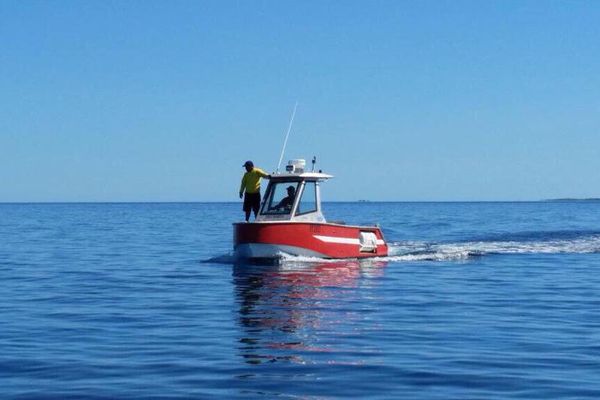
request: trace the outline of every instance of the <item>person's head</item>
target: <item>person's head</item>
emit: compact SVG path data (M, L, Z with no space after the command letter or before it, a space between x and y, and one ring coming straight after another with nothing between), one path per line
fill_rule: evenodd
M295 194L295 187L293 186L288 186L287 189L288 196L294 196Z
M254 168L253 162L249 160L244 163L243 167L245 167L246 171L249 172Z

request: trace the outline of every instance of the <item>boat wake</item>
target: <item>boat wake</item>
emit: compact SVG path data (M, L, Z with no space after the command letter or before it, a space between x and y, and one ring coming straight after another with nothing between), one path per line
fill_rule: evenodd
M512 234L505 234L493 237L477 240L454 242L437 242L439 243L410 241L404 242L389 243L389 256L384 258L390 261L435 261L460 260L494 254L569 254L600 253L600 232L557 231L559 232L527 232Z
M239 261L238 257L233 253L227 253L229 254L225 254L209 258L209 259L203 260L200 262L204 263L225 264L234 264Z
M369 260L397 262L466 260L471 258L497 254L583 254L600 253L600 231L557 231L555 232L525 232L510 234L502 234L497 236L464 241L450 242L402 241L388 243L389 249L389 255L385 257L377 257ZM340 260L315 257L299 256L281 253L279 263L289 264L302 263L339 263ZM203 261L211 263L233 264L240 261L234 254L230 253Z

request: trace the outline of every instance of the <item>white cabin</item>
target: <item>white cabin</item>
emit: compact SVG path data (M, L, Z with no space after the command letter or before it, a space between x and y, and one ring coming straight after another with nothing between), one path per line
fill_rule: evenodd
M334 176L318 172L304 172L305 160L291 160L286 167L286 172L272 175L266 190L256 222L280 222L284 221L297 222L327 222L322 214L320 188L320 183Z

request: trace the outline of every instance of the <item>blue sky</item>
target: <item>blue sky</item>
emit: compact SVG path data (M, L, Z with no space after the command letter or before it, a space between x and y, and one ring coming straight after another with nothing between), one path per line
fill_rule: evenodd
M336 176L324 189L325 200L532 200L557 197L600 197L600 3L595 1L174 1L5 1L0 2L0 201L236 201L244 160L249 159L268 171L275 169L293 103L300 102L285 159L318 156L320 168Z

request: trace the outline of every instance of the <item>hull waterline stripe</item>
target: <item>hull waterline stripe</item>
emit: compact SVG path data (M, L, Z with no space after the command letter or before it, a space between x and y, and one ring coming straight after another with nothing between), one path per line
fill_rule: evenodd
M315 257L320 258L328 258L327 255L305 248L297 246L267 244L261 243L246 243L235 246L235 251L236 255L245 258L281 258L282 253L299 256Z
M317 235L312 236L319 240L328 243L345 244L354 245L360 245L360 240L356 238L349 238L337 237ZM379 239L377 241L377 245L384 245L385 243L383 240Z

